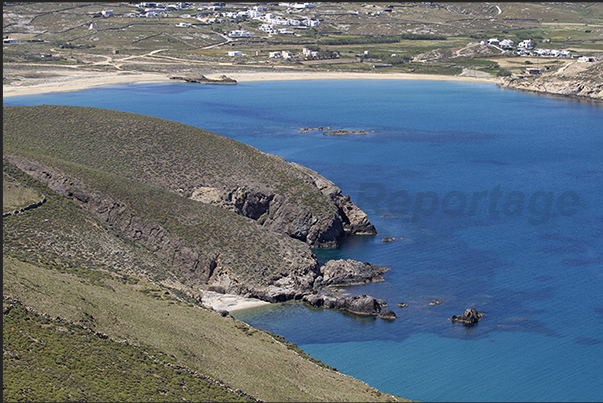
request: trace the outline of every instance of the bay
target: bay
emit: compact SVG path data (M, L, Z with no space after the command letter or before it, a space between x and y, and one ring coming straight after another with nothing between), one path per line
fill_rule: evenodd
M4 98L4 105L56 104L101 107L156 116L200 127L232 138L309 167L335 182L366 212L379 233L374 237L354 237L337 249L315 251L320 260L350 258L390 267L383 282L347 288L351 294L365 293L386 300L399 317L392 322L306 307L294 301L241 312L234 316L250 324L282 335L315 357L381 390L419 401L599 401L603 395L603 303L600 298L603 282L603 110L601 104L516 92L485 83L401 80L305 80L239 83L235 86L214 86L179 83L118 86L73 92ZM472 307L486 314L480 323L470 328L449 322L450 317ZM302 132L304 127L367 131L368 135L326 136L321 129ZM397 238L392 242L381 242L384 237ZM409 307L399 308L397 302L406 302ZM442 304L428 305L437 298Z

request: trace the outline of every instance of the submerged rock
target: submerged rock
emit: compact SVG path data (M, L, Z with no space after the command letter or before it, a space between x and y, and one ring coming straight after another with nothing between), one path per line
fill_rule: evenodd
M468 325L473 325L477 323L482 319L483 313L469 307L463 314L459 316L455 315L452 316L451 321L460 323Z

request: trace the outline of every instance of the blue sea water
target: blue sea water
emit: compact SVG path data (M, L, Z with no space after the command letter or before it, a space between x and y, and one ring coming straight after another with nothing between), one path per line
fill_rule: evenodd
M353 237L340 248L316 251L320 260L349 258L386 266L385 282L347 288L351 294L365 293L386 300L399 317L393 322L313 308L292 302L241 312L234 316L256 326L282 335L315 357L383 391L416 400L433 401L600 401L603 397L603 109L601 104L516 92L485 83L377 80L306 81L240 83L235 86L213 86L178 83L119 86L74 92L3 98L4 105L58 104L100 107L158 116L216 132L309 167L332 180L366 212L379 233L374 237ZM468 327L450 322L450 317L472 307L486 314L478 325ZM299 132L302 127L369 131L368 135L326 136L320 131ZM394 242L381 242L384 237L396 237ZM443 303L429 306L434 298Z

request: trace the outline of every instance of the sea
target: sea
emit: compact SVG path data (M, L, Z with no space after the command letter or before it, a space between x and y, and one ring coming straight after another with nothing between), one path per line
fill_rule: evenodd
M323 362L382 391L419 401L602 401L603 388L603 104L514 91L489 83L417 80L356 80L244 81L232 86L180 83L140 84L90 89L82 91L3 98L4 105L78 105L121 110L173 120L218 133L309 167L331 180L365 212L379 233L375 236L352 236L340 248L315 250L318 260L353 259L387 267L385 281L342 289L350 295L367 294L385 300L398 317L392 321L308 307L299 302L288 302L234 313L235 318L283 336ZM471 307L485 314L479 323L470 327L449 320ZM330 130L365 131L369 134L325 135Z

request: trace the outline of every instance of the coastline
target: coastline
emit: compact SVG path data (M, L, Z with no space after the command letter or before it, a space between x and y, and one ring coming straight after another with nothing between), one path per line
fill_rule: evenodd
M45 93L68 92L100 87L149 83L164 83L173 82L168 74L158 73L127 72L83 71L67 71L66 70L44 70L43 75L46 77L21 77L18 85L12 84L3 84L3 97L30 95L36 95ZM422 80L479 82L498 83L498 78L476 78L472 77L403 73L372 73L338 72L321 71L317 72L299 71L251 72L227 72L227 76L241 82L300 80L366 79ZM220 76L224 73L206 74L210 78L215 78Z

